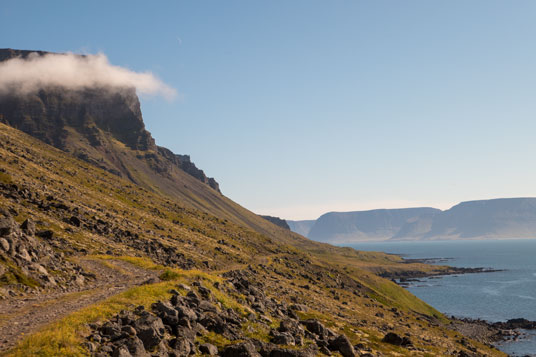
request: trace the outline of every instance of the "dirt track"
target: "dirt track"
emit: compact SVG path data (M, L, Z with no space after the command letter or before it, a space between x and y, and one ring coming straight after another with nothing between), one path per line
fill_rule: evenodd
M4 353L14 346L21 338L38 330L44 326L80 309L119 293L131 287L140 285L149 280L157 278L158 272L142 269L125 262L113 260L108 260L104 263L98 260L90 259L82 259L78 262L83 268L96 274L96 280L80 291L75 292L43 294L38 297L16 298L0 301L0 354Z

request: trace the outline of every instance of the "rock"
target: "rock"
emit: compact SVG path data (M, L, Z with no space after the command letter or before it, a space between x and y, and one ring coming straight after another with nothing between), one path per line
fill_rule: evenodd
M4 238L0 238L0 249L1 247L4 251L8 252L10 248L10 245L8 241Z
M322 338L325 338L328 334L328 332L324 325L317 320L315 319L311 319L302 321L300 322L304 325L305 325L306 329L310 332L315 334Z
M102 336L104 336L109 337L111 341L113 341L123 337L123 334L119 326L115 324L113 324L109 323L105 325L100 329Z
M216 313L218 311L216 307L211 303L207 301L204 300L199 303L199 309L206 312L212 312Z
M218 350L217 347L211 344L207 343L206 343L199 346L199 351L204 354L213 356L218 354Z
M44 239L49 240L53 238L54 232L50 230L44 230L42 231L38 231L35 235L39 237Z
M340 352L343 357L353 357L355 356L355 352L353 346L347 337L347 336L343 335L339 335L338 337L330 341L329 345L329 349L333 351L337 351Z
M155 316L151 315L147 315L140 318L135 322L134 327L136 331L138 336L143 343L146 350L149 350L159 344L162 338L165 331L164 325L161 319Z
M180 306L176 308L179 314L180 319L185 318L191 321L196 321L197 319L197 314L191 309L187 307Z
M76 227L80 227L81 223L81 222L79 218L75 216L71 216L68 221L70 224Z
M133 357L148 357L151 355L150 354L146 352L143 342L136 336L130 336L127 341L126 345L130 353Z
M278 327L278 331L281 332L289 332L293 335L295 336L295 335L303 333L303 330L298 321L289 319L285 319L280 322L280 326Z
M261 357L261 355L256 351L255 347L251 341L245 341L247 342L239 343L234 345L230 345L225 347L222 353L222 357Z
M275 348L270 351L269 357L313 357L317 356L317 352L315 350L311 349L296 350L292 349Z
M387 333L382 340L382 342L384 342L399 346L406 346L413 345L408 337L401 337L395 333L391 332Z
M198 288L198 290L202 298L209 300L212 294L210 290L210 289L207 288L201 285Z
M181 284L177 285L177 288L187 291L190 291L191 289L190 287L184 284Z
M191 352L191 344L189 340L185 338L178 338L173 340L170 344L170 345L177 356L184 356L184 357L188 356Z
M16 224L14 220L11 216L5 216L7 217L0 218L0 237L9 235L15 230Z
M115 357L132 357L132 356L126 346L118 346L113 352L112 356Z
M278 333L277 332L273 334L273 336L271 342L278 345L295 345L295 340L293 336L289 333L288 332Z
M162 302L153 303L152 307L157 313L158 316L162 319L165 324L172 326L177 325L179 320L179 313L170 303L166 302Z
M35 233L35 223L29 218L27 218L21 225L21 229L27 234L33 236Z
M134 336L136 335L136 331L132 326L126 325L127 326L123 326L121 329L122 332L128 334L126 335Z

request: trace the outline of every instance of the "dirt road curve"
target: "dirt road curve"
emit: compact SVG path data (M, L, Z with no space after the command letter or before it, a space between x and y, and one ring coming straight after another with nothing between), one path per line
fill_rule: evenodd
M134 266L126 262L111 260L106 261L111 267L99 260L87 259L82 259L78 262L85 270L95 273L97 277L95 282L78 292L44 294L39 296L21 299L10 299L0 302L0 354L4 353L14 346L21 338L38 330L44 326L80 309L114 295L134 286L140 285L148 280L157 278L158 272L148 271Z

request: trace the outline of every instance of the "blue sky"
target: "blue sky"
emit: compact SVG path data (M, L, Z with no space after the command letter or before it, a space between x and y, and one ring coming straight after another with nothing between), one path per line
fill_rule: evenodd
M459 201L497 197L536 196L535 134L536 102L536 1L431 1L310 1L164 1L151 3L139 1L0 1L0 47L107 54L111 63L139 71L149 70L181 93L174 102L156 97L142 97L144 120L158 143L182 154L189 154L197 165L219 181L224 194L255 212L295 219L315 218L324 212L427 205L445 209Z

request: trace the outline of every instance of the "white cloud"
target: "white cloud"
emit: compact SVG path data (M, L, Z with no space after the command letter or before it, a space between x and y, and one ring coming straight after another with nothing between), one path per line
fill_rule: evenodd
M161 95L168 99L175 98L177 91L166 84L149 72L135 72L119 66L111 65L104 54L82 56L69 53L66 54L48 54L41 56L32 54L27 58L14 58L0 63L0 93L11 92L29 93L44 88L53 86L76 90L86 88L115 88L134 87L139 94L154 95Z

